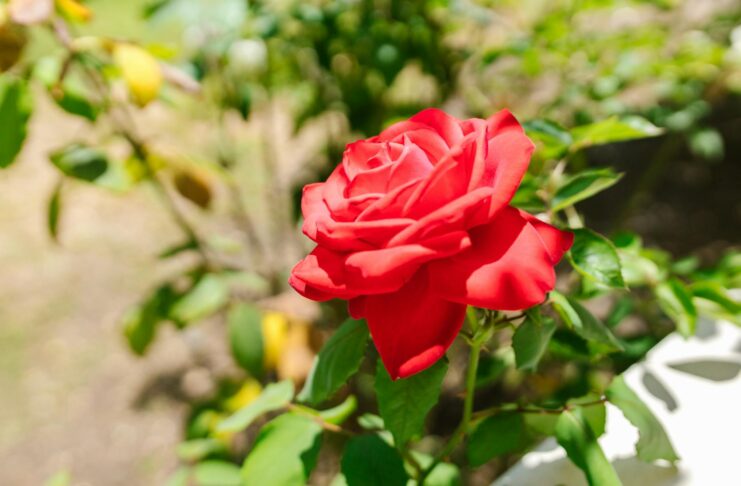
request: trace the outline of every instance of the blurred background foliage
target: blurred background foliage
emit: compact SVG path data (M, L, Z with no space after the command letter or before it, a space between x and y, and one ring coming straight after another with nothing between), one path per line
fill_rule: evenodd
M308 248L299 231L301 186L326 176L340 159L345 144L434 105L460 117L485 117L505 106L518 116L539 148L513 204L575 229L588 225L611 239L583 230L558 285L569 296L543 307L543 312L565 324L553 329L538 375L517 370L509 332L484 355L477 383L481 403L528 402L555 405L604 389L611 376L635 362L672 329L692 335L699 315L741 321L741 307L728 291L741 285L741 257L736 248L741 230L739 119L741 115L741 3L731 0L415 0L139 0L123 2L108 0L12 0L0 6L0 167L11 167L25 145L34 144L33 123L59 110L80 124L70 139L49 151L48 160L59 176L45 202L48 237L62 245L74 221L67 203L84 184L120 194L122 206L133 193L148 192L165 208L177 229L156 252L166 275L126 311L121 324L128 346L137 356L156 352L157 337L165 326L187 332L198 323L216 322L209 332L233 355L230 365L215 368L207 352L195 351L191 365L179 371L171 399L185 404L184 442L176 448L180 463L171 483L230 484L259 428L245 422L224 426L224 421L259 397L265 385L278 380L306 381L316 353L346 315L341 301L315 307L289 291L286 275ZM454 346L441 400L428 422L434 435L450 434L460 412L460 354ZM335 401L340 418L373 410L373 364L364 363L356 381ZM464 478L472 484L485 484L510 465L522 448L512 448ZM583 312L605 324L612 349L574 331L573 315ZM325 485L337 472L338 444L330 442L321 455L312 481ZM617 261L617 274L599 266Z

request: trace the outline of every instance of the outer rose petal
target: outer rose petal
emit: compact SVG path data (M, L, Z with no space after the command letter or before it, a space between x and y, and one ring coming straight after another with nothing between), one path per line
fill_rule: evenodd
M345 262L347 255L339 254L318 246L304 259L292 269L289 279L289 284L299 293L313 300L324 301L333 298L351 298L355 296L347 289L345 273Z
M459 302L497 310L521 310L542 302L547 292L553 289L555 282L554 262L552 256L556 255L553 248L547 248L538 230L516 209L507 206L489 224L470 230L472 247L451 258L430 262L427 266L431 284L440 297ZM563 243L569 239L564 236Z
M420 270L414 278L397 292L364 297L361 306L368 323L371 335L385 367L392 379L404 378L428 368L442 357L460 330L464 319L466 305L449 302L436 296L429 288L426 272Z
M526 219L538 232L549 254L554 265L560 261L563 256L572 246L574 239L574 234L570 232L560 230L524 211L520 211L520 215Z

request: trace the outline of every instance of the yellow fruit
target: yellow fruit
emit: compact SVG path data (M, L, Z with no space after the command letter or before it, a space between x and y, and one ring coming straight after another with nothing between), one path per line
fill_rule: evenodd
M163 82L163 75L159 64L155 58L143 48L132 44L121 43L115 45L113 51L113 57L116 64L120 69L134 102L140 106L144 106L157 97Z
M88 22L92 17L92 12L89 8L75 0L56 0L56 7L64 16L73 21L78 22Z
M248 378L240 389L224 403L225 408L231 412L236 412L256 399L262 391L262 387L259 382L251 378Z
M276 312L265 312L261 323L263 336L263 362L266 369L274 369L277 365L286 343L288 331L288 320L284 314Z

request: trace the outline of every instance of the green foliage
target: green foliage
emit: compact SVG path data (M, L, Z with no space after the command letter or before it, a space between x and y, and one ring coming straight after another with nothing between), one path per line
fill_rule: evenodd
M253 306L245 303L240 303L233 306L229 311L228 320L229 339L233 356L236 362L253 376L258 377L263 376L264 349L263 351L262 317L261 312Z
M281 382L268 385L256 399L220 423L217 428L217 432L236 432L246 429L255 419L264 414L286 407L293 397L294 391L294 387L291 381L286 380Z
M603 285L620 288L625 286L622 275L620 261L616 250L611 242L602 236L588 229L574 229L575 239L568 255L574 269L586 278Z
M51 162L66 176L88 182L94 182L103 176L107 172L109 165L108 157L101 151L85 145L84 144L74 143L55 152L50 155Z
M169 314L174 320L183 323L190 323L209 316L222 308L227 303L229 296L229 288L225 279L218 275L212 274L206 274L197 280L191 289L179 298L173 304Z
M55 187L49 199L47 210L47 228L52 239L56 241L58 237L60 215L61 211L62 197L62 191L63 185L61 180Z
M383 419L385 428L391 432L398 447L404 447L409 440L419 436L422 432L427 414L437 402L440 394L442 382L448 367L446 360L442 359L431 367L408 378L393 381L380 360L378 361L375 386L380 414Z
M374 486L378 485L405 486L409 478L404 468L403 462L397 451L378 436L379 435L363 435L352 438L348 443L343 454L341 464L342 471L348 486Z
M550 293L550 299L558 313L564 322L578 334L585 339L589 341L593 341L602 345L608 350L617 351L624 349L622 345L612 333L609 328L584 307L574 299L563 295L556 291Z
M200 463L194 467L193 476L197 486L242 486L243 484L239 467L231 463L223 461L216 461L213 460Z
M566 181L556 192L551 201L551 209L554 211L559 211L576 203L587 199L617 183L622 176L609 169L595 169L577 173Z
M586 125L579 126L572 130L574 142L570 150L574 151L592 146L625 141L633 139L642 138L659 134L660 130L649 122L643 119L635 117L621 120L614 117Z
M692 294L681 281L675 279L671 279L659 284L655 289L655 294L659 305L664 312L675 322L677 329L683 336L687 337L694 335L696 326L697 316L697 311L692 300Z
M467 457L470 464L475 467L481 466L496 456L520 451L528 445L530 440L522 413L514 412L504 412L485 419L477 425L469 437L467 447Z
M367 326L364 321L347 319L338 329L326 343L315 360L304 387L298 397L300 401L315 405L319 404L331 397L342 385L346 384L348 379L357 372L363 359L369 335Z
M554 320L547 317L543 318L535 311L529 311L527 317L524 322L519 325L512 338L512 345L514 349L517 369L520 369L533 372L537 369L538 362L546 350L551 337L556 329L556 324Z
M322 428L316 421L307 416L292 414L284 414L273 420L263 427L245 461L242 470L243 480L248 484L257 484L267 486L302 486L306 484L310 474L315 466L321 444Z
M14 161L21 150L27 134L27 125L33 110L33 101L31 93L25 81L5 74L0 74L0 127L2 127L2 137L0 137L0 168L8 167Z
M591 428L585 418L581 409L577 408L571 411L565 411L560 415L555 428L555 432L558 442L566 451L570 460L583 471L590 486L618 486L622 484L615 471L602 450Z
M616 376L606 391L607 399L622 411L625 416L639 430L639 439L636 445L638 457L647 462L651 462L661 459L673 462L679 459L663 427L650 410L627 385L622 377Z
M158 326L162 321L167 319L172 305L176 298L175 292L169 284L165 284L156 290L148 300L129 310L123 319L124 334L132 351L139 355L145 354L155 335Z

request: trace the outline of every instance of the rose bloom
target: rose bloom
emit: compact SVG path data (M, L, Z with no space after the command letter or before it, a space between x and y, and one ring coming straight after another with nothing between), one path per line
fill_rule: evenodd
M554 266L573 243L573 234L558 229L509 204L529 164L534 147L515 118L507 111L501 111L486 119L459 120L437 109L426 109L408 120L394 124L377 136L347 145L342 161L325 182L306 185L302 196L303 231L318 246L292 270L289 282L301 295L318 302L338 298L349 300L349 313L355 318L365 318L382 360L392 379L407 377L425 369L442 357L463 325L467 305L503 311L521 310L543 302L555 283Z

